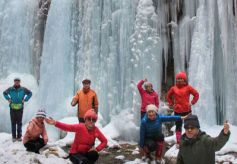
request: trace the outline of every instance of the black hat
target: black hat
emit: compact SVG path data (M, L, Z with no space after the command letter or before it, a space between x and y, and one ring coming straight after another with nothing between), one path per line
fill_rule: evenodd
M195 115L189 115L184 121L184 128L188 128L190 126L195 127L199 129L200 127L199 121L197 116Z
M20 81L20 78L16 77L15 79L14 77L14 81Z
M90 84L92 82L88 79L84 79L82 82L82 84Z

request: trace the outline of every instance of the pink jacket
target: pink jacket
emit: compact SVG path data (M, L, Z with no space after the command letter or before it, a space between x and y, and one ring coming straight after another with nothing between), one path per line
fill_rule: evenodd
M146 106L150 104L154 104L158 109L159 107L159 101L158 94L154 91L150 93L149 93L145 90L142 88L143 83L144 85L144 80L141 80L137 85L137 87L141 96L141 112L146 112Z
M81 153L86 153L94 146L95 140L97 137L101 142L96 148L97 151L99 151L103 149L103 148L107 146L107 140L104 135L100 132L100 130L96 127L89 131L86 127L84 123L75 124L71 125L62 123L57 121L55 125L57 127L65 131L74 132L75 132L75 136L73 144L71 145L70 154Z
M43 138L45 143L49 142L48 141L48 138L44 123L42 123L38 122L36 118L34 118L30 121L25 134L23 138L23 144L24 144L29 141L32 140L34 140L40 137L40 134Z

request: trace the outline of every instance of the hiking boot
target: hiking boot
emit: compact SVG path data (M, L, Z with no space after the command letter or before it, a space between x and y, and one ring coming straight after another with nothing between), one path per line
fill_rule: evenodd
M17 140L17 138L13 137L12 140L12 142L16 142Z
M165 164L165 160L162 158L161 159L157 159L156 162L158 164Z
M149 163L150 162L150 158L145 156L143 156L142 159L142 161Z
M20 138L17 138L17 141L21 142L22 140L21 136Z

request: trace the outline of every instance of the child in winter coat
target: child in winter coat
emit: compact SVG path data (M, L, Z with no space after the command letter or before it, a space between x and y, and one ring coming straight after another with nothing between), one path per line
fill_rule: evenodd
M36 152L34 153L39 153L39 149L46 145L48 141L48 138L44 123L44 120L46 116L46 114L44 110L39 110L37 113L35 118L34 118L30 121L25 134L23 138L23 143L24 145L27 149L27 151ZM40 137L41 135L42 137L42 138Z
M139 91L141 98L141 119L143 118L146 113L146 106L150 104L154 104L158 109L159 107L159 99L158 95L153 89L152 83L148 82L147 79L143 79L145 80L141 80L137 85L137 87ZM142 85L144 84L145 89L142 88Z
M182 116L184 116L191 113L191 106L195 104L198 100L199 98L199 94L193 87L188 84L187 77L185 72L181 72L176 75L176 85L172 87L171 88L168 92L166 98L168 102L170 107L174 109L174 111L175 115ZM180 121L176 121L176 140L178 145L179 145L181 137L182 131L182 120L178 120ZM193 98L190 104L190 95L193 95Z
M164 136L162 133L162 122L175 121L180 120L185 118L186 117L174 116L162 116L158 115L156 106L152 104L151 104L147 106L147 113L142 120L140 128L140 147L141 155L143 156L142 159L147 162L151 160L150 153L150 152L155 151L156 151L156 159L158 163L164 163L163 159L161 158L163 149L164 141Z
M72 125L62 123L55 120L46 118L46 122L49 124L57 126L56 127L66 131L75 132L75 136L73 144L72 143L69 155L70 153L70 159L73 164L92 164L96 162L98 160L99 156L98 152L102 150L103 148L107 146L107 140L100 130L95 126L95 122L97 121L97 115L93 109L86 111L84 118L85 119L85 123L74 124ZM94 144L97 137L101 142L96 148L94 148Z

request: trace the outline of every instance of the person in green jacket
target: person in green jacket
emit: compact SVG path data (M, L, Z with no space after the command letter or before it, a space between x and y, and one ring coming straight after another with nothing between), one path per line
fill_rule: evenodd
M229 124L226 122L224 123L224 127L223 129L218 136L214 138L201 131L198 119L199 118L195 115L190 115L184 120L184 124L185 132L182 136L181 141L181 143L177 159L177 164L215 164L215 152L219 150L225 145L229 138L230 134L229 128Z

